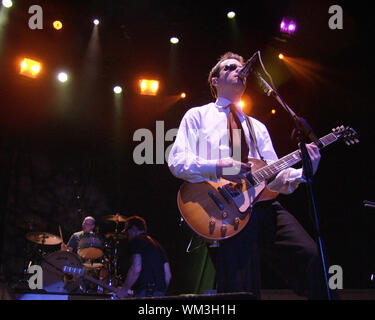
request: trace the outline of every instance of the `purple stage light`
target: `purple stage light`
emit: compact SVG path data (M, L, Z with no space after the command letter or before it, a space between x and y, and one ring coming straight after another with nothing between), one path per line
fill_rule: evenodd
M291 19L287 18L283 18L280 24L280 31L284 33L293 34L296 30L297 26L295 21Z

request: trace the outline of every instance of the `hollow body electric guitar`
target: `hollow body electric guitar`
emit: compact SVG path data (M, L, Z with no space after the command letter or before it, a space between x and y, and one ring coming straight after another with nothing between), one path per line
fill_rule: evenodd
M267 181L271 179L283 170L292 166L301 161L301 157L300 150L296 150L273 163L268 165L263 161L258 159L250 158L248 162L252 169L247 173L246 177L250 184L246 183L235 183L221 178L217 182L209 181L198 183L192 183L186 182L182 184L177 196L177 201L179 210L183 218L190 228L200 236L205 239L211 241L221 240L229 238L240 232L246 225L250 218L252 209L256 202L271 200L277 197L278 193L267 188ZM323 148L338 140L344 140L347 145L358 143L357 133L351 128L342 126L332 130L332 133L320 138Z

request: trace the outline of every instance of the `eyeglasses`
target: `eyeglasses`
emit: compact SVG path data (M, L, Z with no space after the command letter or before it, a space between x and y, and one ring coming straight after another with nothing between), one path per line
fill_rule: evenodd
M238 66L235 64L232 64L224 66L223 70L226 71L231 71L236 70Z

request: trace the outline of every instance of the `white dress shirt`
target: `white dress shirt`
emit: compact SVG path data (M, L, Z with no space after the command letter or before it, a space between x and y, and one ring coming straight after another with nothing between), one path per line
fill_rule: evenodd
M219 96L215 103L210 103L202 106L189 109L184 116L180 124L174 144L169 154L168 165L174 176L192 183L207 181L217 181L216 170L216 162L221 159L230 158L230 150L227 125L230 108L226 106L233 102ZM268 184L269 188L275 191L286 194L292 193L296 189L300 183L305 181L302 175L302 169L289 168L280 172L273 181ZM259 151L267 165L275 162L278 158L272 144L271 138L265 125L256 119L249 117L254 129ZM239 109L239 116L246 139L250 142L250 137L248 127L245 119L246 115ZM249 157L261 159L257 151L250 147L249 153Z

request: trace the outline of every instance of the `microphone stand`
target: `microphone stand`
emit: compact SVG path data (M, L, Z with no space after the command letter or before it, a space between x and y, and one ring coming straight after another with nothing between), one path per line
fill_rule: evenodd
M322 148L323 146L319 139L316 137L308 123L302 118L297 116L293 110L286 104L276 90L269 85L258 72L252 70L258 79L261 87L267 95L275 98L291 117L294 123L295 129L293 130L293 134L297 139L301 154L304 175L306 179L309 199L310 201L310 210L311 210L315 226L319 249L320 256L324 274L324 278L326 287L328 300L331 300L331 294L328 281L326 262L323 243L320 230L318 215L315 203L312 184L313 180L313 170L311 162L306 146L306 137L317 144L319 148Z

